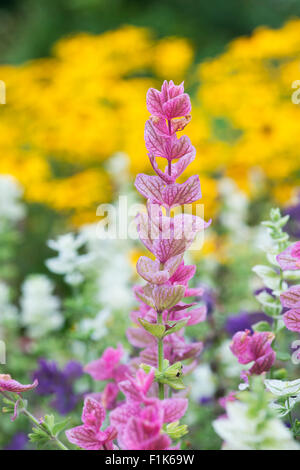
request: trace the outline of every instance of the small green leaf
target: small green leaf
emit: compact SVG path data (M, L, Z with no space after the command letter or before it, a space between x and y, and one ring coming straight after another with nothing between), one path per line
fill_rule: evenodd
M58 436L60 432L61 432L65 429L66 429L69 424L70 420L70 418L68 418L64 420L55 424L52 431L54 436Z
M176 323L170 328L166 330L164 336L166 336L170 334L174 333L178 331L185 326L188 320L189 319L183 319L185 320L181 320Z
M264 321L261 321L251 326L254 331L261 332L271 331L271 326L268 322Z
M289 353L280 351L277 351L276 354L276 358L280 360L281 361L289 361L291 359L291 355Z
M145 330L157 338L160 339L164 336L165 331L165 327L163 324L155 323L151 323L146 320L142 318L138 318L139 322Z

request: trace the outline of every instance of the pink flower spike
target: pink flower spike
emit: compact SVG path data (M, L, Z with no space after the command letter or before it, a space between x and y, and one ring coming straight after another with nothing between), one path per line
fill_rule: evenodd
M278 255L276 259L282 270L299 270L300 268L300 241L299 241L288 247L288 248Z
M286 291L280 295L280 299L283 306L287 308L300 308L300 285L296 285L291 287Z
M123 349L121 345L118 345L117 349L110 347L105 350L102 356L98 359L93 361L86 365L84 369L87 373L91 375L94 380L100 380L98 381L106 380L114 378L115 374L121 358L123 354Z
M156 116L168 119L172 119L190 114L191 108L190 98L184 91L183 83L177 86L171 80L168 84L167 80L162 84L161 92L152 88L148 90L146 99L148 111L155 116Z
M283 315L283 320L285 325L289 330L300 333L300 308L296 309L292 309L287 312Z
M0 374L0 392L3 392L8 391L6 392L20 393L28 391L33 389L37 387L38 383L37 378L32 384L26 385L24 385L18 382L11 378L11 376L7 374Z
M101 431L100 429L105 418L105 410L99 402L89 397L85 399L82 417L83 425L71 429L66 431L66 436L70 442L85 450L110 450L114 449L112 441L117 437L117 432L115 428L110 426L105 431Z

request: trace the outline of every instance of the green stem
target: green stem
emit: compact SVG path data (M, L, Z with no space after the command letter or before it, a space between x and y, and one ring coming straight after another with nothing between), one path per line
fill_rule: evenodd
M59 439L59 438L51 434L48 430L44 428L38 419L33 415L25 408L23 407L24 408L20 409L20 413L21 413L27 417L34 425L45 432L49 435L49 440L54 442L60 450L69 450ZM13 406L16 402L8 395L4 392L0 392L6 399L10 401Z
M69 450L59 439L59 438L51 434L46 430L44 428L35 416L30 413L27 409L24 408L21 410L22 414L23 414L31 420L35 425L41 429L41 430L46 431L49 436L49 439L55 443L59 449L64 450Z
M163 371L163 362L164 358L163 347L163 339L158 339L158 370L161 374ZM159 399L163 400L164 398L164 384L160 383L159 384ZM162 313L157 313L157 321L160 325L161 324L163 323L162 318Z

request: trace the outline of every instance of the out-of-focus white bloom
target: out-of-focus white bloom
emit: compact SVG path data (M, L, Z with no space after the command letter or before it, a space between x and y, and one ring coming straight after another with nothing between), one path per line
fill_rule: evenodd
M219 183L219 192L223 200L223 206L220 215L220 220L223 226L234 233L239 238L248 236L248 228L246 222L248 211L248 207L249 203L246 194L239 190L234 181L228 178L223 178Z
M0 177L0 221L6 221L14 223L18 221L23 218L25 214L25 210L24 206L20 201L21 196L22 198L23 192L22 188L19 184L11 175L5 175L1 174Z
M129 173L130 159L126 153L122 152L117 152L109 159L106 165L108 171L111 175L113 179L115 184L120 188L127 184L129 180Z
M99 228L96 224L83 227L80 234L85 238L88 251L95 260L94 267L96 271L97 300L104 308L112 311L121 310L127 310L132 307L133 299L131 288L131 280L134 273L134 269L130 261L129 254L131 245L129 240L117 239L103 239L99 238Z
M18 315L17 312L17 308L13 305L10 302L10 295L9 288L5 283L0 281L0 325L3 326L10 323L15 323L17 320Z
M192 383L190 395L195 401L204 398L209 398L215 395L216 387L216 383L214 375L209 365L207 364L200 364L193 372L192 377Z
M48 240L48 246L59 253L57 257L46 260L46 265L51 272L64 275L64 280L71 285L79 285L84 279L83 273L89 268L93 258L91 254L79 254L78 251L85 243L85 238L80 235L76 237L72 232L59 237L55 240Z
M221 417L213 422L213 426L216 432L224 441L223 450L300 450L300 445L294 440L290 431L279 419L266 416L266 412L262 410L255 416L249 412L249 406L245 403L237 401L227 403L226 409L227 417Z
M79 323L78 328L81 333L90 333L91 339L96 341L104 337L107 333L107 329L106 324L109 319L111 314L108 310L101 310L95 318L88 318L84 319Z
M20 302L21 310L21 322L27 329L28 335L33 338L39 338L51 331L59 329L62 326L63 318L60 312L60 302L58 297L53 294L54 285L45 275L32 275L22 284L22 294Z

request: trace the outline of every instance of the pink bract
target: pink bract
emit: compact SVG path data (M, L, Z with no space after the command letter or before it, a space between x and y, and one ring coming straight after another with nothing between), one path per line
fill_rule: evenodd
M231 346L231 350L241 364L247 364L254 361L254 363L248 372L251 374L256 374L258 375L270 369L275 361L276 355L271 346L271 344L274 339L275 335L269 332L255 332L251 335L249 330L245 330L244 332L237 332L233 337Z
M32 384L24 385L11 378L11 376L7 374L0 374L0 392L7 392L20 393L28 391L33 389L37 387L39 381L35 380Z
M87 397L84 402L84 406L82 414L82 419L83 425L67 430L66 435L70 442L85 450L114 450L113 440L117 437L117 430L112 426L107 427L104 431L101 431L101 427L105 418L105 410L99 402L90 397Z
M300 268L300 241L298 241L290 246L285 250L277 256L277 261L280 266L282 270L299 270Z

